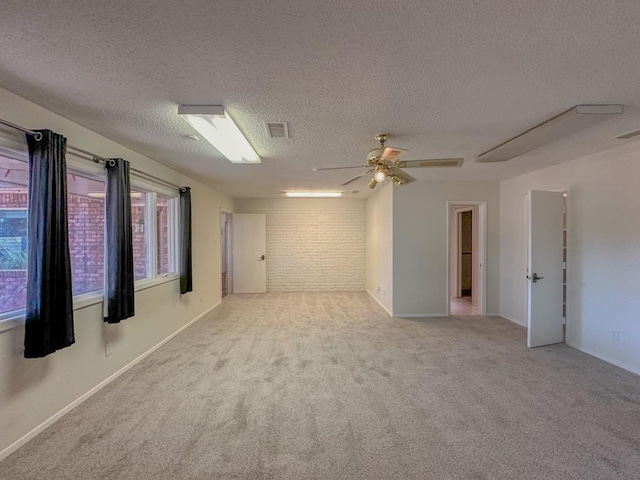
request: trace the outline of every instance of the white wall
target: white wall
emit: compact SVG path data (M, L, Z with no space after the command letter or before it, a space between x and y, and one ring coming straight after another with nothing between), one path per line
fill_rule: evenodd
M530 189L549 190L569 186L568 296L567 342L574 347L640 374L640 296L637 291L640 280L640 146L637 142L502 182L500 188L501 217L500 222L501 265L500 280L500 314L522 325L526 324L526 244L524 218L524 197ZM619 332L619 341L612 341L611 332Z
M115 325L105 325L102 319L102 303L74 311L76 344L41 359L26 359L22 358L24 331L22 325L0 333L0 452L145 352L218 303L221 298L219 235L219 208L234 209L232 199L126 148L19 97L0 89L0 118L30 128L48 128L67 136L70 144L106 157L121 157L130 161L133 168L139 169L180 185L192 186L193 250L193 292L180 296L178 282L174 281L136 292L136 316ZM112 345L112 355L105 357L104 344L108 340Z
M390 314L393 310L393 184L390 182L367 199L366 208L366 261L367 267L366 288L369 293L374 296Z
M240 213L266 213L267 251L267 291L293 291L308 290L361 291L365 289L365 199L288 198L284 199L237 199L235 212Z
M393 243L394 249L393 272L393 312L395 316L412 315L436 316L447 314L447 287L448 262L447 253L447 233L449 226L447 221L448 201L487 201L487 256L486 260L487 276L487 314L494 314L498 312L499 300L498 284L499 266L499 186L497 182L416 182L393 188Z

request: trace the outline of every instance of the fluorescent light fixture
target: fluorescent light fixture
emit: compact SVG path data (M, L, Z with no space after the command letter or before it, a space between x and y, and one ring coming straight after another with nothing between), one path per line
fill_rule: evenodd
M623 105L578 105L552 118L547 120L479 155L475 161L480 162L502 162L524 154L542 146L553 142L596 124L612 116L623 113Z
M339 192L287 192L284 194L288 197L296 197L300 198L317 197L328 198L341 197L343 193Z
M260 158L226 111L223 106L212 106L180 105L177 113L188 122L198 133L218 150L229 160L234 163L260 163Z

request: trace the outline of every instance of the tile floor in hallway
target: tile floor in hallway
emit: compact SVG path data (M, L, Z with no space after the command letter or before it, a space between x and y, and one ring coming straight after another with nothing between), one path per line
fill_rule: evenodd
M477 315L479 314L477 306L472 304L471 297L450 297L450 315Z

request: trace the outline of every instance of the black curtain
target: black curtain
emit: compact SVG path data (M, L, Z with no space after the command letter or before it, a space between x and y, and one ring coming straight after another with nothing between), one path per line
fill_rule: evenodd
M25 358L39 358L71 345L75 342L73 321L72 280L68 238L66 168L65 156L66 150L66 138L48 130L39 130L42 139L37 141L35 135L27 135L29 154L28 203L28 259L26 313L24 352Z
M106 219L106 258L105 265L107 270L106 281L106 300L107 310L104 316L104 321L111 323L118 323L124 319L134 316L134 281L133 240L131 216L130 177L130 167L128 161L121 159L109 159L105 164L107 175L105 211Z
M179 217L180 221L180 293L184 294L192 291L192 235L191 212L191 189L188 187L182 187L180 190L180 213Z

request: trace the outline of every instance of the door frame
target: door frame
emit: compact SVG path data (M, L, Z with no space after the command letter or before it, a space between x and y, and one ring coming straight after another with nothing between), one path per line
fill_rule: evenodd
M479 266L479 270L477 273L477 284L475 287L478 292L477 301L478 315L486 315L486 296L487 266L486 262L487 256L487 201L470 200L468 201L447 201L446 206L446 256L447 260L446 279L446 315L450 317L451 300L450 302L451 286L451 280L450 276L451 266L451 214L452 206L460 205L462 211L467 206L477 206L477 219L473 218L477 223L477 252L478 260L475 264Z
M227 285L227 295L234 293L233 292L233 269L232 246L232 223L233 211L221 207L218 216L218 223L223 213L227 215L226 220L226 240L225 244L226 248L225 256L227 261L227 273L226 277ZM219 249L219 258L222 259L222 245L220 242ZM222 276L222 264L220 264L220 279ZM222 227L219 223L219 229L222 235ZM222 292L222 286L221 284L220 292Z

